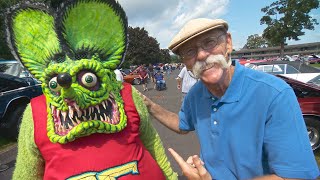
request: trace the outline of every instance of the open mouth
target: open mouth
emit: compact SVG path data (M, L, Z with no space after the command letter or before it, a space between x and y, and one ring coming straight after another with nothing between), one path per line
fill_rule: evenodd
M67 134L75 127L83 122L93 120L97 120L106 123L110 124L115 125L119 124L120 120L120 115L117 104L111 94L109 99L105 100L101 103L94 106L90 106L85 109L80 109L75 101L69 101L68 103L69 111L62 111L51 105L50 106L55 128L55 133L62 136Z

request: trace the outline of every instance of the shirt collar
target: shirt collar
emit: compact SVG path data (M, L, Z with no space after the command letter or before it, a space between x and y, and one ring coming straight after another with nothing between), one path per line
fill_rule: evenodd
M231 81L225 93L221 98L220 102L230 103L239 101L240 97L241 97L241 93L243 85L245 73L244 74L245 69L246 68L237 61L233 61L233 63L232 63L235 67L234 73ZM218 98L212 95L206 87L201 81L200 83L203 88L203 94L205 98L209 98L215 100L219 99Z

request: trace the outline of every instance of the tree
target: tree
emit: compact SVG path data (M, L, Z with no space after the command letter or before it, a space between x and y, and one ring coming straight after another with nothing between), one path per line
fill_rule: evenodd
M281 47L281 57L283 57L284 46L287 40L295 39L293 40L299 40L298 37L304 35L303 29L314 30L314 25L318 24L317 20L312 18L309 14L311 10L319 8L319 0L279 0L274 2L270 6L266 6L260 10L266 14L260 19L260 24L266 24L267 28L263 32L263 37L265 38L273 44L280 45Z
M161 54L161 60L160 58L161 62L166 63L171 63L172 61L169 51L169 49L162 49L160 50Z
M159 44L156 39L148 35L148 33L144 28L136 27L135 28L129 27L128 29L129 39L129 43L128 48L126 54L126 61L123 65L124 67L128 67L130 65L148 64L151 63L153 64L158 63L164 61L168 61L169 58L170 60L169 52L165 50L160 50Z
M257 34L252 35L248 36L247 40L247 44L246 42L244 49L250 49L263 48L268 47L268 41L264 38L261 36Z

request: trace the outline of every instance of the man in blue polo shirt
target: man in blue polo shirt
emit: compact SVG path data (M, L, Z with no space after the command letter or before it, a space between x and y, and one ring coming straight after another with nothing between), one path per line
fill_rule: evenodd
M196 132L200 145L200 159L197 155L191 156L186 162L173 149L169 150L180 166L184 175L189 179L223 179L227 180L240 179L314 179L320 174L310 145L306 128L298 102L292 88L282 80L274 76L246 68L237 62L231 62L230 55L232 51L232 43L231 34L227 32L228 24L224 20L218 19L214 20L208 19L195 19L188 22L173 39L169 47L172 51L180 56L188 69L192 69L194 75L200 79L191 89L185 99L178 115L167 110L154 103L144 96L145 102L150 113L166 126L176 132L182 134L192 131Z

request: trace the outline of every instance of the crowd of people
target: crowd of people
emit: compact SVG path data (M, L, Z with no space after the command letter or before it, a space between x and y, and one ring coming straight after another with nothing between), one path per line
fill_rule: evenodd
M143 91L147 91L149 90L148 85L149 83L153 84L153 89L159 90L163 90L166 89L166 82L165 77L168 78L173 71L176 70L180 71L184 66L183 64L179 63L175 64L164 64L153 65L151 64L147 65L143 64L139 66L138 67L134 66L131 67L131 71L134 73L138 73L139 74L139 78L143 87ZM187 76L185 76L182 70L181 72L178 77L179 77L179 80L177 81L180 85L181 87L181 79L187 79ZM115 72L117 80L122 81L123 83L123 78L119 77L120 75L119 70L115 70L114 72ZM183 88L183 93L186 93L184 86L182 86ZM187 83L189 82L184 80L184 84L189 84Z

